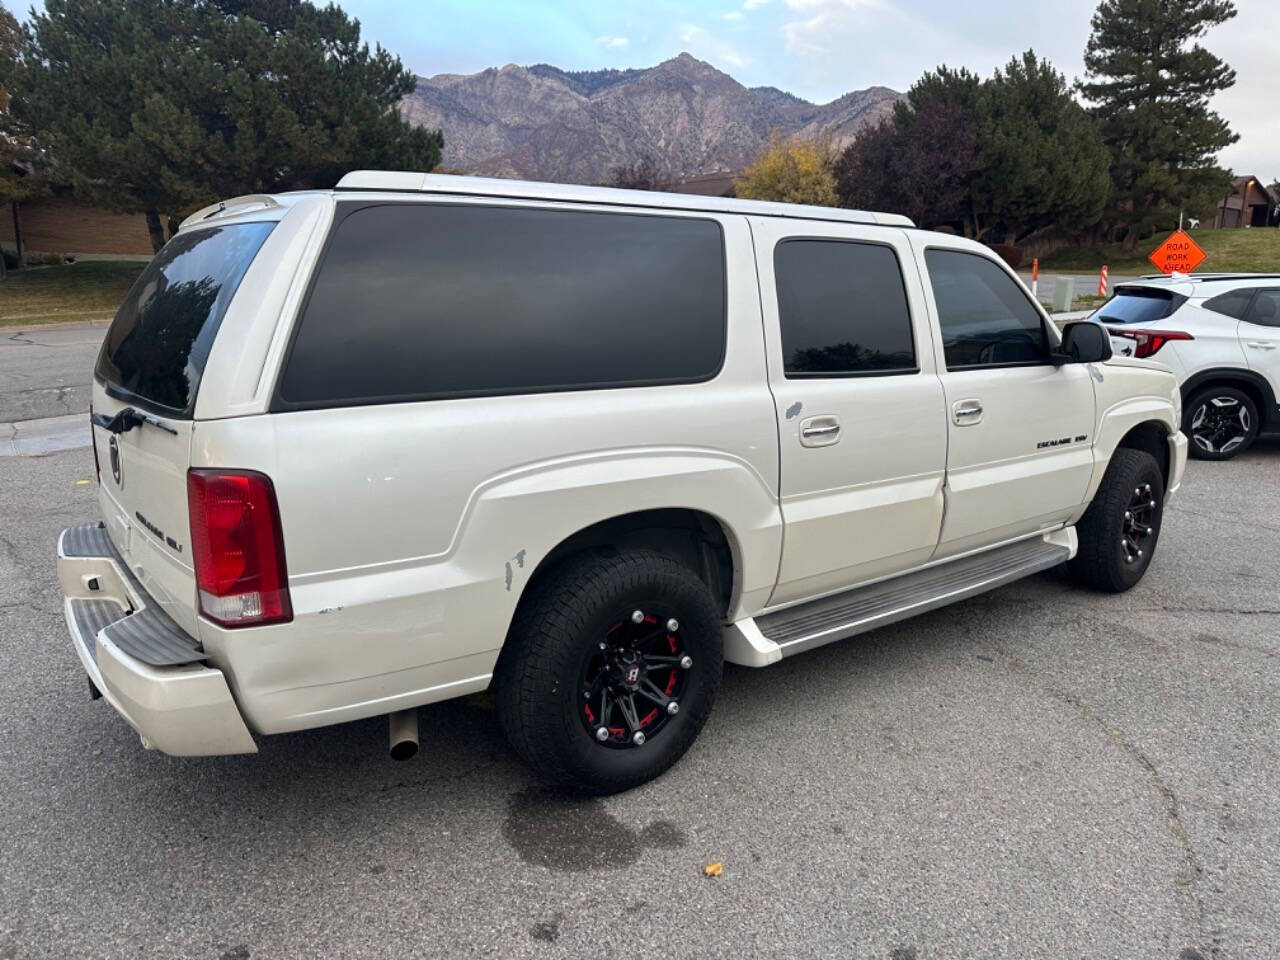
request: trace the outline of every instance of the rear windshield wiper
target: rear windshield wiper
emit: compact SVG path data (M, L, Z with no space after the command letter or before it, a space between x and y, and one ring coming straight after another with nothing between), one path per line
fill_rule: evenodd
M176 436L179 432L169 424L155 417L137 410L132 407L126 407L111 417L95 411L91 416L92 423L114 434L122 434L143 424L148 424Z

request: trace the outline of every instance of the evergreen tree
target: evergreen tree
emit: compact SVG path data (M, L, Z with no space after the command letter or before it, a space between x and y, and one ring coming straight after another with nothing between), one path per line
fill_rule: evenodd
M1093 111L1111 154L1112 197L1109 212L1113 240L1122 235L1129 249L1155 228L1176 225L1179 211L1205 216L1229 189L1229 175L1215 164L1218 151L1238 139L1223 119L1207 107L1210 96L1234 84L1235 71L1196 42L1210 28L1236 15L1232 0L1103 0L1091 20L1092 32L1085 51L1086 80L1079 85L1080 93L1094 105Z
M39 130L60 178L90 200L125 212L145 212L155 249L165 242L161 213L174 217L217 198L246 193L329 187L349 168L374 167L429 170L440 162L441 134L413 128L398 115L398 101L414 89L415 77L389 52L360 41L360 26L335 5L320 8L305 0L47 0L43 13L34 12L27 30L26 72L20 110L29 127Z
M1109 190L1109 155L1094 121L1072 97L1064 76L1030 50L1014 59L982 86L979 140L982 171L976 187L976 207L985 211L990 222L1003 230L1007 244L1016 244L1038 230L1052 228L1070 233L1095 226L1103 212Z

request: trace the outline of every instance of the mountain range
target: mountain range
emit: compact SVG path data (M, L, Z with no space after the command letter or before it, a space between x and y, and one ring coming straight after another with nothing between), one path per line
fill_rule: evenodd
M815 104L773 87L746 87L732 77L685 52L652 68L571 72L546 64L492 68L471 75L447 74L418 78L417 89L400 103L402 114L412 123L444 131L443 167L474 174L579 183L603 183L615 167L649 156L668 180L683 180L702 175L740 170L756 156L774 129L786 137L825 137L838 146L848 142L864 127L888 115L901 93L879 86L848 93L827 104Z

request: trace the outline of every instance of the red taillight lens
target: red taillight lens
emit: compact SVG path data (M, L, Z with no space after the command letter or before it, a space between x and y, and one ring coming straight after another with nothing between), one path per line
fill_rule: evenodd
M1154 355L1167 343L1171 341L1195 339L1189 333L1178 331L1148 330L1107 327L1111 335L1133 340L1135 344L1133 356L1137 358L1146 358Z
M281 524L273 485L268 477L258 472L193 469L188 472L188 495L192 548L201 614L227 628L285 622L292 620Z
M89 410L90 421L91 443L95 468L95 477L100 484L100 465L99 456L96 445L96 433L93 422L93 409L91 404Z

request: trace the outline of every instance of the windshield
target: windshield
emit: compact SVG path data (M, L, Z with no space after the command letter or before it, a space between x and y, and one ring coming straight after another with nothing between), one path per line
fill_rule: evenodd
M193 408L200 379L221 319L246 270L273 227L275 222L254 222L222 226L180 234L164 246L139 277L117 313L103 343L95 373L122 399L135 400L189 416Z
M1170 315L1187 299L1183 296L1166 290L1135 287L1117 289L1115 296L1096 311L1091 319L1104 322L1124 324L1145 324L1164 319Z

